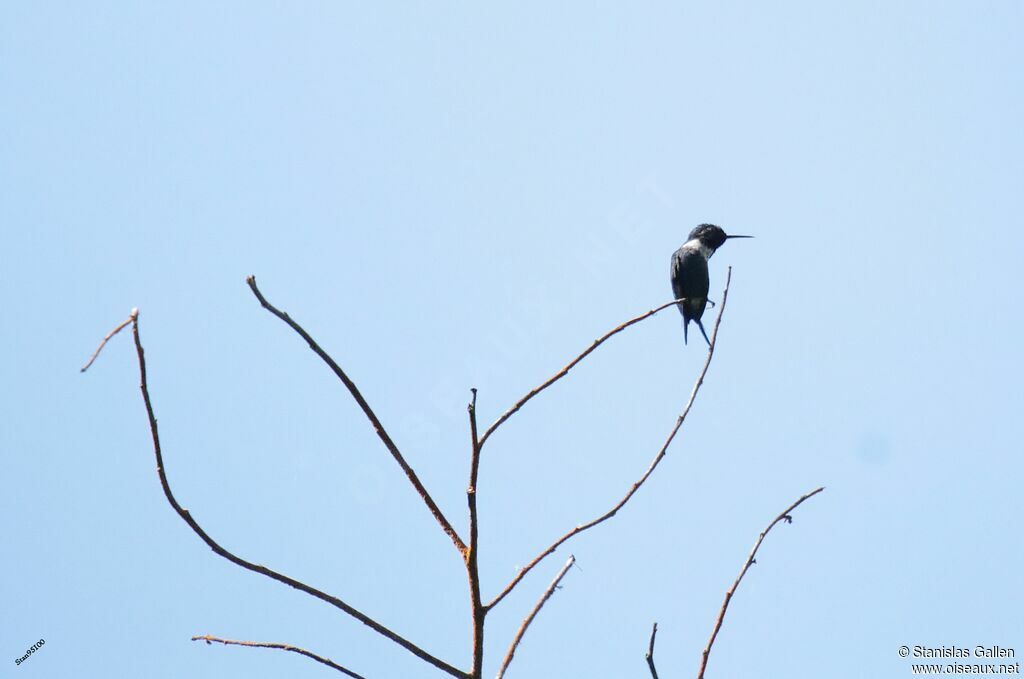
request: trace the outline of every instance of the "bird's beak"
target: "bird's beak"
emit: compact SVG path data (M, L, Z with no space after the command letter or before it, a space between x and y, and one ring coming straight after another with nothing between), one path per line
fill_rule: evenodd
M727 235L726 237L727 239L738 238L754 238L754 236L744 235Z

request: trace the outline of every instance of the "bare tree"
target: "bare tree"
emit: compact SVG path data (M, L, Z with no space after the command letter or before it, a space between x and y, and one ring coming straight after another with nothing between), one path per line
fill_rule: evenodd
M597 339L557 372L521 397L480 434L477 420L476 389L472 389L468 409L470 437L469 479L466 492L468 514L467 543L437 505L356 385L339 365L302 326L267 300L251 275L246 281L260 305L296 332L339 379L363 412L380 440L464 562L470 593L472 641L470 668L464 670L438 657L337 597L271 569L244 559L224 548L208 534L176 499L167 479L154 408L148 386L145 356L140 335L138 309L133 309L129 318L106 335L82 371L88 370L108 341L121 330L131 324L140 377L140 387L149 422L159 480L169 504L188 526L218 555L243 568L281 582L334 606L442 672L460 679L481 679L484 665L484 638L486 617L532 570L567 541L615 516L645 483L663 459L691 409L710 366L731 280L730 268L711 335L706 359L687 400L664 442L642 474L608 511L565 532L523 566L505 587L485 603L481 593L479 559L478 480L483 447L495 432L530 401L563 377L606 341L628 328L682 301L672 300L620 324ZM192 640L218 644L285 650L305 656L351 677L363 676L316 653L284 643L233 640L209 635L196 635ZM504 676L529 625L551 597L574 562L571 556L522 623L511 643L498 673L499 678ZM650 671L656 676L653 660L654 636L652 632L649 659Z

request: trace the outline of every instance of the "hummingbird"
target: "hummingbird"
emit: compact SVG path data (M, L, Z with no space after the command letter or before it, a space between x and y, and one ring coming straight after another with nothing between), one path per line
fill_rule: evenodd
M700 320L708 302L709 283L708 260L727 239L736 238L752 238L752 236L728 235L719 226L704 223L699 225L690 232L687 240L673 255L671 261L671 280L673 292L677 299L685 299L677 304L683 317L684 343L687 342L688 323L694 320L710 347L710 341Z

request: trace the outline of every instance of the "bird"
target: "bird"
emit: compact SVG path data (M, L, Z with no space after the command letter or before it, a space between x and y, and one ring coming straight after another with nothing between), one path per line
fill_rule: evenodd
M671 284L676 299L683 299L677 305L683 317L684 343L687 343L687 331L690 320L695 321L709 346L710 342L701 321L702 316L708 302L709 280L708 260L727 239L738 238L750 238L754 236L734 235L727 235L723 229L713 224L704 223L697 226L689 233L687 241L671 256Z

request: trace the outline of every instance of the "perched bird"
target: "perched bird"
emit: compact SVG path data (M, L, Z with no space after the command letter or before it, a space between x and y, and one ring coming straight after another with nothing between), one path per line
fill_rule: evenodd
M676 299L686 298L678 306L683 316L684 334L684 343L687 342L688 325L691 320L696 322L709 346L710 342L701 321L702 316L708 302L709 280L708 261L715 251L729 238L752 238L752 236L728 235L718 226L711 224L700 224L689 233L688 240L672 255L671 266L671 283Z

